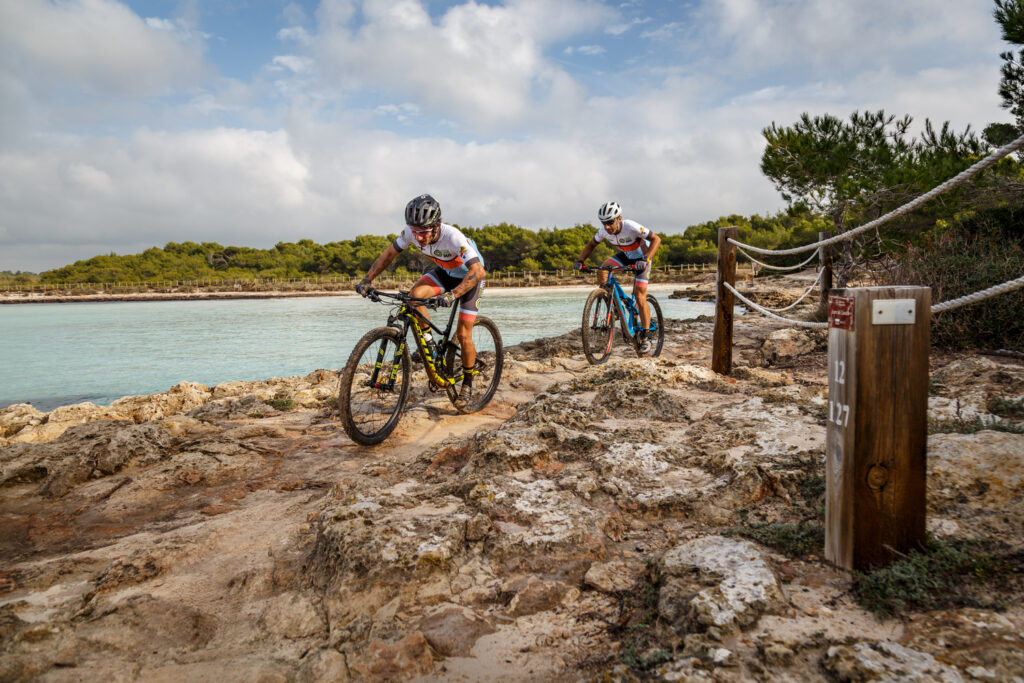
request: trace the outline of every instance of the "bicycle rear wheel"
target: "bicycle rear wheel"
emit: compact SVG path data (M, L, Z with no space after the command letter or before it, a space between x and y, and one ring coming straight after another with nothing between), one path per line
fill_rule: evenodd
M477 412L486 406L492 399L499 384L503 368L503 347L501 335L495 323L487 317L478 316L472 330L473 343L476 351L476 367L481 370L473 377L473 399L463 408L457 408L463 413ZM456 377L463 373L461 354L461 349L455 344L449 344L445 359L445 368L449 377ZM447 392L450 400L454 403L458 396L461 385L448 385Z
M396 427L409 394L411 374L410 356L407 347L399 354L403 339L400 331L389 327L380 327L369 331L357 342L342 373L339 388L338 405L345 431L352 440L363 445L372 445L382 442Z
M603 289L596 289L589 295L585 305L582 324L582 341L585 356L590 364L601 364L605 362L610 354L613 342L615 314L611 295Z
M659 303L655 297L648 295L647 299L651 314L651 319L648 331L648 338L653 341L654 347L649 354L652 358L659 356L663 347L665 332L663 314ZM656 336L652 338L652 334Z

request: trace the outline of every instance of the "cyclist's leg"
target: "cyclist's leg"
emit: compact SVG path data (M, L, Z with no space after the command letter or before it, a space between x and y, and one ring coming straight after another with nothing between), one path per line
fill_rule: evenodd
M628 257L625 253L620 251L612 255L603 262L602 266L619 267L628 267L630 261ZM607 271L598 271L598 285L601 286L607 283L608 279L611 277L611 273Z
M414 285L410 291L410 296L418 298L427 298L441 294L445 289L443 282L444 276L443 269L438 266L423 275ZM414 307L418 313L426 319L431 319L426 309L423 305ZM428 328L420 326L422 331L427 331Z
M475 368L476 356L476 351L472 336L472 331L478 315L478 302L486 280L480 282L472 289L461 297L458 302L459 308L457 334L462 352L462 360L463 368Z
M641 273L635 273L633 293L640 316L641 329L647 331L650 326L650 308L648 304L646 296L651 267L650 261L645 270Z

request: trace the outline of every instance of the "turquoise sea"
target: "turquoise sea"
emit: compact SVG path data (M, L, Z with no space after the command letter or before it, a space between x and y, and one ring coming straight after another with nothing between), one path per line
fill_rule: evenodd
M210 386L229 380L258 380L278 376L303 375L320 368L337 369L343 366L357 339L370 328L385 324L389 307L353 296L307 298L0 305L0 407L27 401L43 411L84 400L104 405L123 396L164 391L181 381L194 381ZM556 289L489 289L484 296L480 311L497 322L506 346L579 329L583 305L590 287ZM666 317L682 319L713 313L715 304L668 299L672 284L652 285Z

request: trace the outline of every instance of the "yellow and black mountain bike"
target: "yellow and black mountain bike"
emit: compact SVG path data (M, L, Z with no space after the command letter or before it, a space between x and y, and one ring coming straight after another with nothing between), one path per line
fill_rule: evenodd
M444 331L416 312L415 306L437 307L432 300L413 297L406 292L387 293L371 289L366 296L373 301L397 306L388 317L387 325L370 330L357 342L341 375L338 402L345 432L357 443L368 445L380 443L395 429L410 395L412 360L406 341L410 329L427 376L430 391L443 390L454 404L464 381L460 347L454 334L458 303L454 305ZM472 332L476 355L472 384L474 392L469 404L456 408L465 414L478 411L490 402L499 384L503 365L503 352L501 336L495 323L486 317L477 316ZM426 342L421 326L429 328L441 336L436 344Z

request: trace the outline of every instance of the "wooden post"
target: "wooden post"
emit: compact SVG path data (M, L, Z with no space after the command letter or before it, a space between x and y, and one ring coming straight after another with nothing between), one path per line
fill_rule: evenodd
M829 293L833 287L832 268L832 250L830 245L826 245L819 247L819 261L820 267L823 271L819 286L819 308L818 306L819 319L825 320L827 314ZM825 240L829 236L827 232L818 232L819 241Z
M832 290L829 301L828 408L826 451L826 559L843 568L860 570L888 564L900 554L921 545L925 539L927 416L931 289L923 287L870 287Z
M713 338L712 370L717 373L727 375L731 372L732 359L734 294L725 287L724 282L735 287L736 277L736 246L728 242L729 237L738 241L738 227L720 227L718 237L718 250L716 308L715 324Z

